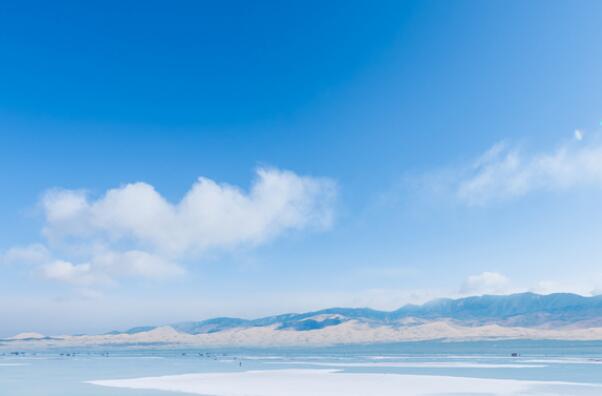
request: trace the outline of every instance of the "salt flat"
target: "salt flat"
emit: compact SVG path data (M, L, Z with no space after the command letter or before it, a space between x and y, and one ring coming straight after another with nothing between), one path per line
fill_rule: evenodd
M486 395L491 396L524 395L557 396L571 394L597 394L586 392L594 390L599 394L602 390L601 386L553 382L521 381L515 380L455 377L447 376L387 374L373 373L347 373L332 369L286 369L276 370L194 374L128 379L92 381L88 383L97 385L122 388L169 391L203 395L226 396L368 396L376 395L385 396ZM575 390L580 388L584 393Z

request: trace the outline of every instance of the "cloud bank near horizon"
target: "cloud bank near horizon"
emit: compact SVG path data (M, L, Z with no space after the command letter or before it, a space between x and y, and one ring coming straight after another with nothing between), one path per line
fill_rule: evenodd
M496 272L483 272L476 275L472 275L467 278L462 285L461 289L461 293L470 295L471 294L502 294L510 292L510 279L504 275Z

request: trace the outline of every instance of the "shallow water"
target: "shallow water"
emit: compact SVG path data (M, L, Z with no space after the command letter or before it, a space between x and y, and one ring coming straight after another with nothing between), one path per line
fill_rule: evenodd
M345 347L314 349L283 349L261 350L240 349L216 350L124 350L114 349L87 351L31 351L15 356L6 351L0 354L0 396L147 396L174 395L173 392L140 389L112 388L91 384L87 381L125 379L196 373L237 373L258 370L264 371L285 370L325 370L332 369L351 374L391 374L513 380L544 382L543 386L537 386L537 393L521 393L519 394L582 395L602 395L602 343L520 342L494 343L423 343L388 345L373 347ZM592 384L595 386L559 385L553 383ZM520 357L510 357L511 352L521 353Z

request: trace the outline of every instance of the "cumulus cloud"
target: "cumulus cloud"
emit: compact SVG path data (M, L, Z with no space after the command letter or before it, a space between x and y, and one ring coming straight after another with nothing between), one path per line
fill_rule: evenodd
M459 180L456 190L457 195L460 200L470 205L483 205L493 202L517 198L536 191L547 191L564 190L579 186L593 186L602 187L602 144L588 143L583 139L583 132L579 131L575 136L575 141L562 145L553 151L530 154L516 147L501 143L495 145L476 160L470 170Z
M40 264L40 275L46 278L83 286L104 283L114 278L127 276L155 278L177 275L185 272L179 262L202 258L207 251L231 249L241 246L255 246L271 240L290 230L325 229L332 224L336 184L331 180L297 175L293 172L269 168L259 168L249 191L201 177L178 202L171 203L151 185L143 182L133 183L109 190L97 198L92 198L83 190L54 189L44 194L41 204L45 220L43 234L49 243L9 249L3 256L3 261L17 261L21 259ZM66 260L60 253L61 249L75 257Z
M286 230L313 227L323 228L329 226L332 220L332 203L335 193L335 185L329 180L298 176L291 172L272 169L258 169L257 178L248 194L234 186L218 183L206 178L200 178L177 204L170 203L150 185L145 183L134 183L110 190L97 200L90 200L83 191L64 190L48 192L42 202L47 222L44 234L54 237L81 237L88 238L92 235L111 240L124 240L134 242L172 256L195 254L214 248L226 248L244 244L256 245L277 236Z
M470 276L465 280L461 288L461 293L466 294L503 294L508 292L510 282L508 278L502 274L494 272L484 272L479 274Z

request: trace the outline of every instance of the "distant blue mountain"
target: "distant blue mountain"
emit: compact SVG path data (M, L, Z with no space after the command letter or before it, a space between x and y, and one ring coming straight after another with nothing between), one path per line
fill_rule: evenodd
M588 297L567 293L558 293L546 295L540 295L532 293L522 293L516 294L499 296L489 295L456 299L443 299L435 300L420 306L405 306L392 313L395 318L413 316L427 319L438 318L450 318L458 320L505 320L526 315L543 314L551 318L568 316L573 317L593 318L602 314L602 296Z
M245 319L224 317L195 322L185 322L172 325L174 329L184 333L193 334L213 333L235 328L241 328L274 326L278 329L290 329L300 331L314 330L336 325L353 320L375 325L388 325L395 326L401 323L407 324L408 319L417 321L448 320L471 326L490 324L527 327L544 326L581 325L586 327L595 326L602 326L602 296L588 297L567 293L543 295L532 293L521 293L509 295L488 295L454 299L437 299L421 305L406 305L394 311L380 311L367 308L333 308L298 314L292 313L249 320ZM152 330L154 327L136 327L125 332L131 334Z

